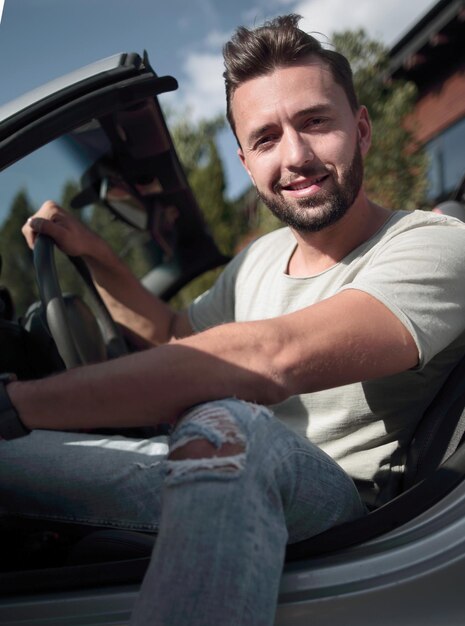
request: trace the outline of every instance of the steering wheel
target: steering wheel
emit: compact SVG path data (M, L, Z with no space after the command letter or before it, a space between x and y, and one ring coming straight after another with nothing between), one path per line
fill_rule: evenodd
M57 347L59 353L67 369L91 362L88 357L87 345L95 342L95 333L99 334L104 344L107 358L115 358L128 352L126 345L109 311L93 283L90 273L83 259L79 257L68 257L87 287L94 315L80 298L64 298L58 279L54 255L55 245L54 240L45 235L39 235L35 242L33 256L35 270L41 301L50 333Z

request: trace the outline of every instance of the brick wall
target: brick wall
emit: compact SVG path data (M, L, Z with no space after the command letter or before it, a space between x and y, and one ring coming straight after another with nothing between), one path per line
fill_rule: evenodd
M421 143L425 143L441 131L460 119L465 116L465 65L461 69L451 76L444 82L433 88L421 96L416 106L415 111L409 123L413 123L413 127L417 140Z

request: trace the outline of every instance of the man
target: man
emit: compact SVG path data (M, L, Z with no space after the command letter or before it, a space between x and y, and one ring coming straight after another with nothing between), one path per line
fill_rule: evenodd
M8 394L25 429L42 429L2 445L0 498L8 513L158 531L159 538L133 617L133 624L272 624L286 544L317 534L333 525L365 514L351 475L368 504L380 503L396 492L405 447L421 414L464 349L462 269L465 229L459 223L425 213L393 213L369 200L362 187L363 161L372 140L368 111L356 101L348 61L298 29L298 17L290 14L253 31L240 28L225 48L228 117L237 138L240 158L263 200L289 226L254 243L230 263L214 287L180 315L146 292L106 245L53 203L46 203L23 230L31 247L38 232L52 236L66 253L84 256L116 320L156 347L103 364L80 368L45 380L8 384ZM174 426L167 460L162 460L157 442L58 432L63 429L147 425L168 421ZM275 415L259 405L273 405Z

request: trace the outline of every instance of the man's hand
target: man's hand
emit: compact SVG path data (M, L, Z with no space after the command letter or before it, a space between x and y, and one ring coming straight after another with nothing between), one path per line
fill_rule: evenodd
M52 201L48 201L23 225L22 232L32 250L37 235L42 234L50 236L62 252L70 256L80 256L86 261L95 284L116 322L127 329L132 339L132 343L140 348L167 342L174 337L178 338L191 334L192 329L186 313L176 313L142 286L130 270L104 240L76 218Z
M50 236L62 252L70 256L78 256L85 257L94 256L97 250L108 247L105 242L76 218L52 201L46 201L41 207L23 226L22 232L31 250L39 233Z

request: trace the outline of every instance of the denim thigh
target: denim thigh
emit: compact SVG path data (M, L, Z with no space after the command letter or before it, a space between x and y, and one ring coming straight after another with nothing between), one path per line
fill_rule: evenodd
M220 466L232 464L227 458L219 459L217 463L200 468L190 462L166 462L169 448L167 438L138 439L116 436L35 430L27 437L0 443L0 514L156 532L159 526L163 484L189 480L189 473L196 481L205 479L205 489L212 478L223 479L228 478ZM228 399L203 405L193 411L224 411L231 416L238 428L238 441L244 441L245 452L233 461L247 476L245 484L278 495L268 500L271 508L265 513L273 516L275 505L284 516L290 543L316 534L335 524L363 515L365 511L353 482L334 460L305 438L295 433L264 407L233 399ZM174 432L171 442L172 447L192 438L206 437L221 444L221 431L210 426L210 430L189 417L191 411Z
M334 460L310 441L293 431L265 407L234 399L227 399L200 405L189 411L174 432L170 443L171 449L177 449L196 439L206 439L219 449L225 443L242 444L243 449L233 456L221 456L203 459L187 459L167 462L168 471L167 485L192 481L239 480L242 499L252 501L256 508L263 506L262 514L270 518L284 516L290 542L295 542L319 533L334 525L363 515L366 511L353 481ZM266 497L258 498L259 493Z
M4 516L15 516L148 531L157 531L161 502L161 488L164 473L163 464L168 448L166 437L139 440L118 436L35 430L25 437L0 443L0 514Z

